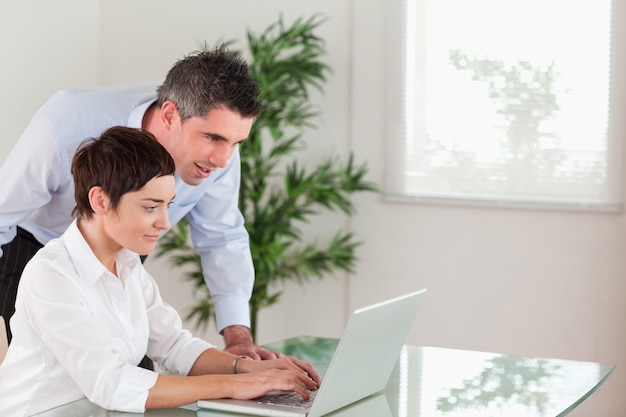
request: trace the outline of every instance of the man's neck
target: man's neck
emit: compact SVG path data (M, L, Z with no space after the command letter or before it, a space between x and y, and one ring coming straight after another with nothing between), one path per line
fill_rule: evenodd
M155 102L149 106L144 115L142 121L142 129L149 131L150 133L154 134L158 131L159 119L159 108Z

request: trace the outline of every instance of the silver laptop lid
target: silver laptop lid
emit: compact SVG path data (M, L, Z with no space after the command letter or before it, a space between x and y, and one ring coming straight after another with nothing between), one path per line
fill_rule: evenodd
M244 400L224 399L197 401L200 409L218 410L253 415L274 417L279 416L297 416L318 417L345 407L384 389L397 361L420 306L426 290L421 290L355 310L350 317L323 378L322 384L313 401L310 409L285 407L284 405L261 404L255 400Z
M426 290L424 289L355 310L350 317L316 398L308 415L310 417L318 417L345 406L384 389L398 359L400 353L415 319Z

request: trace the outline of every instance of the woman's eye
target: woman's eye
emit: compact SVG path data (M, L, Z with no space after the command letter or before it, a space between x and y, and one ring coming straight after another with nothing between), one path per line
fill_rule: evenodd
M157 208L156 206L147 206L145 207L146 211L150 212L154 212Z

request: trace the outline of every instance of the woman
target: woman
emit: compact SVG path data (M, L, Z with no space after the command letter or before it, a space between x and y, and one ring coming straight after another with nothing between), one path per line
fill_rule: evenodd
M305 398L319 386L320 378L312 365L287 356L267 361L248 360L222 351L182 329L179 314L161 299L157 285L141 264L139 256L153 251L160 234L170 227L166 208L174 198L174 163L167 151L148 132L124 127L113 127L103 133L100 139L88 141L80 147L73 159L71 170L75 182L76 218L65 233L42 248L26 267L19 285L15 314L11 320L13 339L0 370L0 416L31 415L85 397L103 408L141 413L145 408L175 407L206 398L254 398L275 389L297 391ZM163 375L137 366L145 352L168 373Z

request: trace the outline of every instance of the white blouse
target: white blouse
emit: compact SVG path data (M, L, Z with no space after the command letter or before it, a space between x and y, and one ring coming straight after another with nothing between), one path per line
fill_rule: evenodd
M143 267L137 254L123 249L117 259L118 279L97 260L74 221L61 237L51 241L37 253L24 270L18 289L15 314L11 319L13 338L4 361L0 367L0 416L31 415L85 397L103 408L129 412L143 412L149 389L156 383L157 373L136 366L146 353L170 374L186 375L199 355L213 345L194 337L183 328L178 312L162 300L156 283Z

